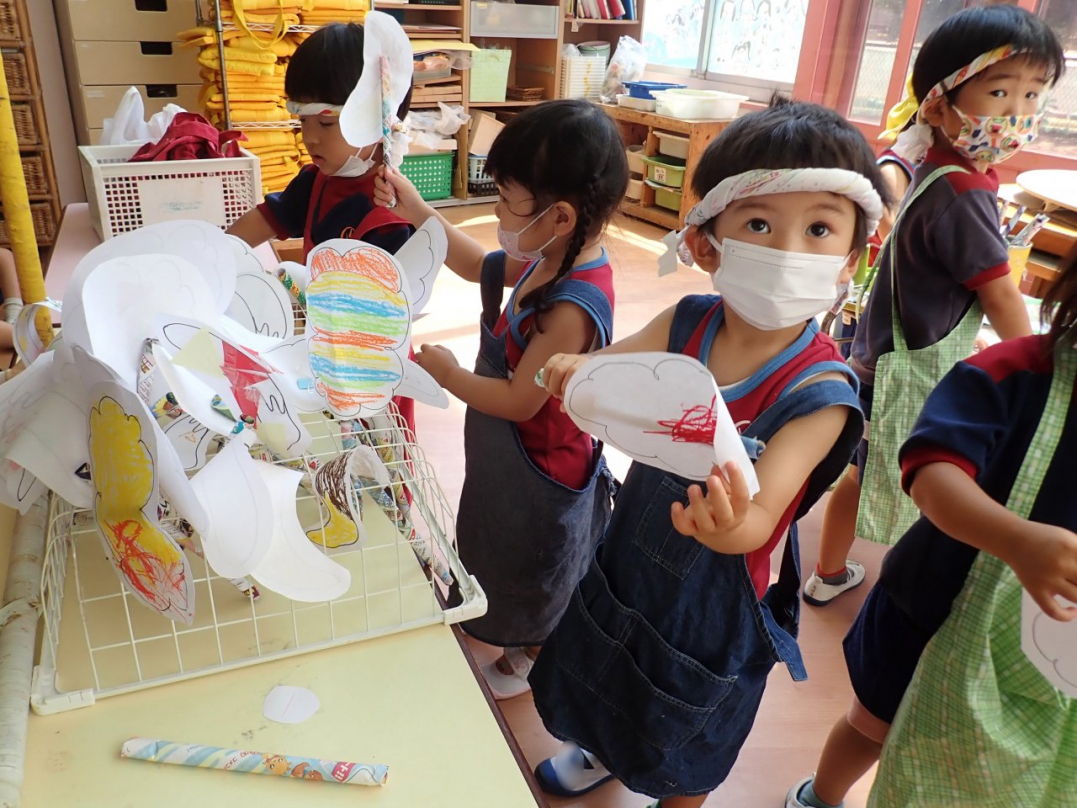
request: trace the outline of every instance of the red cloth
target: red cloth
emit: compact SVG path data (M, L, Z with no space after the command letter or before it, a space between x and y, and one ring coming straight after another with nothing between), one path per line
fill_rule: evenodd
M177 114L160 140L156 143L145 144L135 154L129 162L140 162L227 158L240 156L238 141L246 140L246 136L237 131L220 132L202 116L196 113L184 112Z

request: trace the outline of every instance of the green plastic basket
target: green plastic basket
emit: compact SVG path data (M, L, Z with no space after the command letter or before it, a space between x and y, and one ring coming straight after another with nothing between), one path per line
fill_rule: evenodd
M405 156L399 171L416 187L424 201L431 201L445 199L452 196L453 163L454 152L439 152L437 153L410 155Z

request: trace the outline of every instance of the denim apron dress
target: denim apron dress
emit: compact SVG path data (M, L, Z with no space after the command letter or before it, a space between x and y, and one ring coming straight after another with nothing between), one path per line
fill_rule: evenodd
M514 422L484 414L469 407L465 419L465 473L456 526L460 558L467 570L477 578L488 597L489 609L484 616L461 624L465 632L486 643L502 647L541 645L556 625L590 559L610 517L613 479L601 455L602 446L594 444L594 470L583 490L575 490L548 477L527 456ZM510 335L522 349L527 343L518 326L535 311L530 307L514 315L515 289L505 313L510 327L500 336L493 336L504 291L505 255L493 252L484 263L481 280L483 306L479 352L474 372L480 376L502 379L510 377L506 359L506 340ZM585 310L596 323L598 348L607 345L612 331L612 307L608 298L596 285L569 276L559 282L549 301L571 301Z
M852 414L836 445L810 477L788 534L778 580L759 600L743 555L721 554L674 530L670 516L672 502L687 503L687 488L695 482L634 462L619 492L611 523L559 626L549 638L530 676L536 705L548 731L591 752L630 789L654 798L709 793L725 780L755 720L768 675L775 663L784 663L795 681L807 678L797 642L800 576L796 521L843 471L863 431L854 376L843 362L805 364L771 404L746 429L743 436L766 442L787 422L831 406L848 406ZM683 299L674 316L668 351L680 354L717 298L701 296ZM813 321L800 338L743 385L760 381L792 361L813 341L819 329ZM721 320L720 309L707 325L697 358L705 364ZM840 372L847 380L825 380L794 390L807 379L824 372Z

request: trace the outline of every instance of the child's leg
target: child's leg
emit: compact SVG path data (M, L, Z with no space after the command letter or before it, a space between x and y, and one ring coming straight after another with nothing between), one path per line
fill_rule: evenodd
M888 727L886 723L874 717L857 701L848 715L841 718L830 732L820 759L818 770L813 779L802 787L796 797L799 804L811 808L833 808L841 805L848 791L878 761Z
M858 585L863 581L862 568L855 562L849 563L848 555L855 539L855 528L858 514L860 491L857 468L851 465L831 494L823 517L818 564L813 579L818 578L826 587L805 587L806 600L813 605L824 605L839 594Z
M13 253L9 250L0 248L0 290L3 294L4 309L3 314L3 320L8 323L13 323L23 305ZM10 341L5 347L11 347Z
M692 808L700 808L710 794L708 794L689 797L676 797L664 798L652 805L652 808Z
M13 325L8 322L0 322L0 349L9 349L13 348Z

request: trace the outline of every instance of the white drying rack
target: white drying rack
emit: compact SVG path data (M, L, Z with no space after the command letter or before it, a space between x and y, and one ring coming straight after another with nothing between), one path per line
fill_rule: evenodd
M36 713L49 714L91 705L100 698L440 623L451 624L482 615L488 606L484 592L463 567L456 551L452 511L427 459L395 409L391 408L388 426L365 434L392 449L395 459L385 465L412 494L411 515L419 551L371 498L373 491L363 488L365 542L333 550L322 549L351 571L352 585L344 596L326 603L299 603L262 588L260 599L252 600L211 570L204 560L188 552L196 587L194 623L183 626L149 610L129 593L106 558L90 511L78 510L53 494L49 500L46 556L42 576L42 610L45 628L40 662L34 670L31 703ZM323 464L343 451L339 423L326 416L314 416L305 421L315 440L305 462ZM297 510L306 529L326 523L324 505L304 484L299 490ZM448 588L416 557L421 553L438 560L456 582Z

